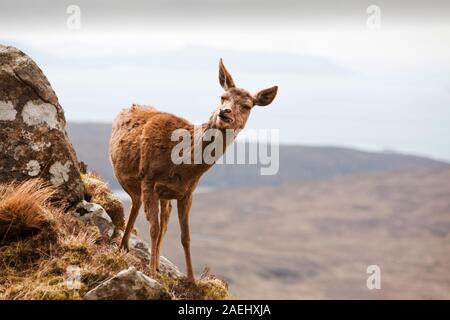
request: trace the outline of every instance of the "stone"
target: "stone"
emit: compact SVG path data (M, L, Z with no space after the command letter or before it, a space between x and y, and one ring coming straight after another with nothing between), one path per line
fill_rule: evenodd
M134 254L148 263L150 262L150 249L147 243L139 238L139 237L135 235L131 235L128 243L129 245L130 252ZM183 276L178 267L169 260L163 256L160 256L159 272L168 276L172 278L179 278Z
M72 214L81 220L81 221L97 226L101 234L102 235L110 238L113 236L115 227L111 219L102 206L95 203L91 203L83 200L75 206L75 210Z
M131 267L126 270L121 271L117 275L101 284L84 295L84 300L163 300L171 299L171 297L167 290L159 283L155 280L150 278L141 272L137 271L135 267Z
M59 103L56 95L46 77L33 60L21 51L13 47L0 45L0 148L1 152L0 161L0 183L7 183L13 181L22 181L34 178L40 178L48 182L56 188L55 200L64 200L71 206L83 199L84 190L74 149L69 140L66 131L66 123L63 109Z

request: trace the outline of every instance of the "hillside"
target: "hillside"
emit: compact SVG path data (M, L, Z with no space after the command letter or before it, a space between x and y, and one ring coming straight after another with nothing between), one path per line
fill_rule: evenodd
M191 216L193 261L198 274L206 264L215 272L224 276L237 297L247 299L264 298L279 299L342 298L395 299L404 298L423 299L450 298L450 196L450 168L418 170L366 174L348 177L341 177L321 182L285 185L278 187L255 187L228 189L219 193L214 192L195 195ZM176 215L174 213L162 253L179 265L184 261ZM382 277L382 290L368 290L366 286L366 267L373 264L380 265ZM137 227L144 238L148 233L148 226L142 213L138 219Z
M0 300L41 299L130 300L179 299L224 299L229 297L227 284L206 271L194 284L161 254L152 269L148 264L152 258L148 244L133 233L128 240L125 251L119 244L124 233L124 209L122 204L98 175L86 170L86 166L81 165L65 132L66 124L64 110L47 78L37 64L18 48L0 45L0 283Z
M216 165L201 178L200 186L221 188L231 186L250 186L263 185L274 186L286 183L294 183L310 181L315 181L337 176L359 173L410 168L444 167L445 163L422 157L391 153L383 153L365 152L351 149L334 147L316 147L280 145L280 162L278 174L271 176L261 176L259 165ZM90 169L99 173L104 179L108 181L113 189L120 188L113 175L108 156L108 143L112 124L98 123L68 123L68 134L79 158L88 164Z

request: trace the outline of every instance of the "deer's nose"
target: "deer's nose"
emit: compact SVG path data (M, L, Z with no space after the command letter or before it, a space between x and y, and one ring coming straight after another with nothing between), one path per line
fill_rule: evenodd
M231 113L231 109L227 108L222 108L221 110L220 108L219 115L222 116L223 116L227 113Z

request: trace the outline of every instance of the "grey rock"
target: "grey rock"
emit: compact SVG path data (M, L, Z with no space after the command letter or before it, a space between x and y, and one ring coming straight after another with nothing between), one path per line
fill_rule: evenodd
M130 252L149 263L150 261L151 252L148 244L137 236L135 235L131 235L129 241L129 246ZM160 256L159 272L173 278L179 278L183 276L183 275L180 271L177 266L173 264L170 260L162 256Z
M184 276L180 271L176 265L175 265L169 260L163 256L160 256L160 258L159 271L163 274L165 274L173 278L179 278Z
M56 189L55 199L66 201L71 205L83 199L83 187L78 166L78 162L73 147L69 141L66 131L66 123L64 113L56 95L42 71L30 57L14 47L0 45L0 148L1 152L0 163L0 182L22 181L38 177L52 184Z
M83 200L76 205L74 215L82 221L97 226L101 234L110 238L113 236L114 231L115 227L111 219L103 207L95 203L91 203Z
M150 300L171 299L171 297L167 290L160 284L157 281L150 278L138 271L134 267L130 267L129 269L121 271L117 275L101 284L87 293L84 297L85 300Z

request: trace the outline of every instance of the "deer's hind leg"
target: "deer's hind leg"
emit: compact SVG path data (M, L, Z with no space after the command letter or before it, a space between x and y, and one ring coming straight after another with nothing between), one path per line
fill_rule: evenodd
M167 231L169 221L172 207L170 200L162 200L161 198L160 203L160 229L159 236L157 241L156 262L157 268L159 268L159 264L161 252L162 242Z
M121 244L121 247L127 250L129 249L128 246L129 239L132 231L141 206L142 201L141 200L141 191L139 187L138 190L133 190L136 192L129 192L131 191L124 188L126 192L130 195L132 201L132 205L128 219L128 220Z

